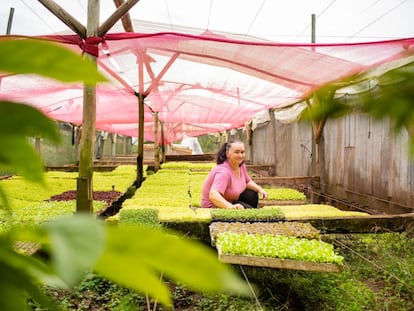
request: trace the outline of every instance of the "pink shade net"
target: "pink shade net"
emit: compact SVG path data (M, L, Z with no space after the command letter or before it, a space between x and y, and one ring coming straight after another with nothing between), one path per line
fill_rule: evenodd
M97 106L96 129L138 137L138 92L145 95L145 140L154 140L154 113L158 113L158 118L162 123L166 143L178 142L185 136L196 136L241 127L257 113L267 109L287 107L306 98L324 85L341 80L391 62L412 57L414 38L379 42L344 44L289 44L232 40L209 32L197 36L175 33L158 33L152 34L124 33L108 34L102 38L79 39L76 35L47 36L42 38L55 41L78 52L98 53L98 67L112 82L97 86ZM33 75L11 75L1 74L0 98L27 103L36 107L53 119L74 124L82 124L83 97L82 84L66 84Z

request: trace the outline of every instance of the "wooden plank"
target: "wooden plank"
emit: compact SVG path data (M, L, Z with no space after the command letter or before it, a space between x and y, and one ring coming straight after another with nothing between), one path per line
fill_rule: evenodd
M307 201L305 200L260 200L259 203L259 207L268 206L280 205L284 206L289 205L302 205L307 204Z
M408 214L390 215L370 215L362 217L322 218L308 218L304 219L296 218L298 219L290 218L289 221L302 221L310 223L311 225L324 233L365 233L396 232L401 232L406 230L412 226L414 222L414 213L406 213Z
M261 185L282 186L308 185L312 185L318 187L320 179L319 176L299 176L281 177L277 176L279 177L256 177L254 178L255 182Z
M41 247L42 246L38 243L25 241L17 241L14 246L14 249L19 252L23 252L25 254L30 256L37 252Z
M342 267L338 265L329 263L320 263L286 259L273 258L269 258L254 256L233 255L223 254L222 255L219 251L218 260L224 263L252 266L272 268L294 270L300 270L314 272L334 272L336 273L341 271Z

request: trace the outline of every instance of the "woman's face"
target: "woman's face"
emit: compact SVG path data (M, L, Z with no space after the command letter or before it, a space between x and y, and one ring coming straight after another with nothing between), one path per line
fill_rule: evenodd
M233 142L230 147L226 154L228 162L232 165L241 165L243 162L245 158L245 148L243 143L241 142Z

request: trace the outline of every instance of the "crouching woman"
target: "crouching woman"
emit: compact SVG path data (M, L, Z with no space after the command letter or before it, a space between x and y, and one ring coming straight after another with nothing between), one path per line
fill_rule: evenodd
M250 178L245 162L245 147L243 142L239 141L232 141L224 144L220 149L217 154L216 166L210 171L204 182L202 190L201 207L206 208L223 208L234 209L257 208L260 195L263 199L267 199L267 194L262 187L261 187Z

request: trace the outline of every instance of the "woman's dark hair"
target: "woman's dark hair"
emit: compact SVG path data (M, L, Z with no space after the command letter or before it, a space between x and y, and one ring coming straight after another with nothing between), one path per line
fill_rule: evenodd
M221 164L226 161L227 157L226 154L229 149L230 149L232 144L238 142L236 143L241 143L241 141L231 141L224 143L218 151L217 154L216 158L216 162L217 164Z

